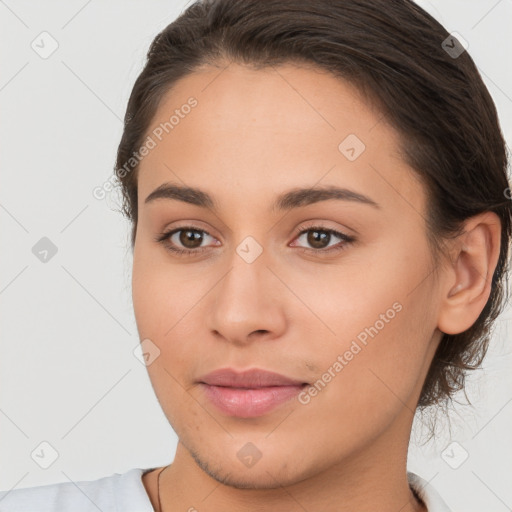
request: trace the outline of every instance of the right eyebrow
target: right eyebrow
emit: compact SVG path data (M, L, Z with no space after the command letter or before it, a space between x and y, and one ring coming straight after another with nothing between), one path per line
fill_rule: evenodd
M145 205L158 199L172 199L181 201L201 207L217 210L216 204L210 195L203 191L197 188L179 185L171 183L163 183L147 196L145 200Z

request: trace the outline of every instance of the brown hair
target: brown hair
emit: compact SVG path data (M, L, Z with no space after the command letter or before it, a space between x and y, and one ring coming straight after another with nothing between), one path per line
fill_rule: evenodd
M133 250L137 226L137 159L131 158L141 145L163 95L181 78L206 65L218 66L222 61L235 62L258 68L292 62L313 64L353 84L376 104L401 137L403 157L425 184L429 207L427 222L429 240L438 255L443 237L458 235L463 221L481 212L492 211L498 215L502 224L500 257L493 276L490 298L474 325L460 334L443 336L426 378L418 405L420 409L435 403L447 403L455 392L464 388L466 371L480 366L488 347L491 325L503 308L508 295L508 254L511 232L511 203L505 196L509 186L507 178L507 155L494 104L471 58L436 20L411 0L246 0L206 0L195 2L154 38L148 52L146 64L134 85L127 107L122 138L117 152L116 175L122 191L123 203L122 211L132 223L131 245Z

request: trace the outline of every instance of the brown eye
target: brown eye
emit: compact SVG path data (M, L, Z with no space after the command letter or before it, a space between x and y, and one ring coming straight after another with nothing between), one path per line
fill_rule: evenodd
M299 240L303 244L307 245L298 245L295 241L292 246L301 248L305 252L309 252L320 255L345 249L348 244L355 241L355 237L343 233L332 229L319 226L312 226L308 227L302 226L299 229L301 230L295 240ZM330 243L334 241L334 244Z
M203 242L209 238L213 240L213 244L210 241L210 245L220 245L218 241L206 231L202 229L195 228L191 226L186 226L163 233L154 239L160 243L162 243L167 250L177 255L196 255L204 251L209 249L209 245L202 245Z
M307 233L307 241L313 248L320 249L325 248L330 240L332 235L328 231L314 230L309 230Z
M183 229L178 232L180 233L179 237L179 241L185 248L190 249L194 249L200 247L203 237L202 232L200 231L188 229Z

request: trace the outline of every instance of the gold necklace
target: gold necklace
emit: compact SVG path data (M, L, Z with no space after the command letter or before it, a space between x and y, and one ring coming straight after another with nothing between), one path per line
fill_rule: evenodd
M160 477L167 467L166 466L163 470L162 469L158 475L157 482L157 488L158 506L158 512L162 512L161 506L160 491Z

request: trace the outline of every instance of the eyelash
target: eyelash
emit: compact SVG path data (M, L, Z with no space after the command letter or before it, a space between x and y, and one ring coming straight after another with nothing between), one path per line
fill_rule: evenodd
M346 234L326 227L316 225L314 226L300 226L295 237L296 238L310 231L319 231L333 235L341 239L343 245L331 247L326 249L314 249L303 247L297 247L304 252L324 255L338 252L345 249L347 245L351 244L355 241L355 237ZM173 234L183 231L193 231L212 236L209 232L203 229L199 229L192 226L185 226L162 233L155 238L156 242L161 243L171 252L180 257L185 256L202 254L209 247L203 247L196 249L185 249L174 247L168 243Z

